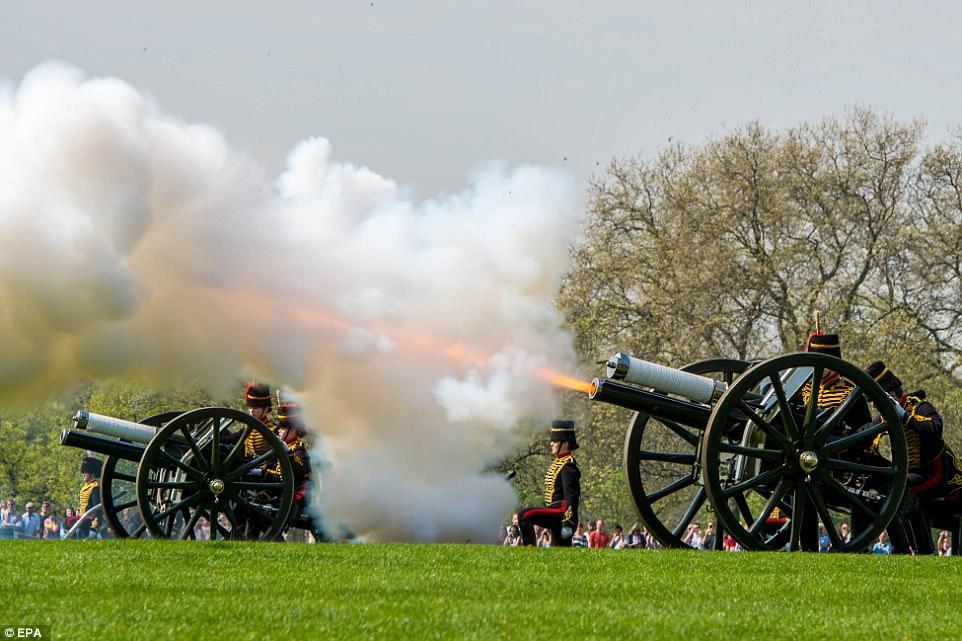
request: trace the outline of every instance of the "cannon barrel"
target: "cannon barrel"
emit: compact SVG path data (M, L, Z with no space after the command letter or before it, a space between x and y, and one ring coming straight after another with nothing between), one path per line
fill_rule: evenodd
M591 384L589 394L591 400L603 402L694 427L706 427L712 410L703 405L669 397L663 394L639 389L616 381L595 378Z
M76 430L82 430L101 435L147 445L158 431L153 427L125 420L81 410L72 419ZM187 443L178 435L172 435L171 440Z
M129 443L80 431L64 429L61 436L61 445L87 450L135 462L139 462L145 449L144 446L133 443Z
M652 388L661 392L678 395L700 403L709 403L719 398L727 390L727 384L721 381L661 365L633 357L619 351L607 361L607 378Z

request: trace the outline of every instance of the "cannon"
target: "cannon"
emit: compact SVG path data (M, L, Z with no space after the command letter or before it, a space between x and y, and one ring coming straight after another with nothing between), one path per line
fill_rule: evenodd
M906 442L897 404L860 368L834 356L808 352L783 355L756 363L727 359L701 361L676 370L618 353L607 361L607 377L593 380L588 398L635 411L626 435L623 461L629 489L644 525L663 546L685 547L684 532L705 507L714 514L718 525L746 550L811 549L817 544L820 523L836 551L865 551L883 530L899 525L898 515L906 487L907 463ZM820 384L827 373L836 373L848 390L840 403L819 403ZM851 538L842 537L841 522L851 523ZM721 546L722 534L716 533L716 547Z
M73 418L73 427L63 431L60 443L106 455L100 481L103 516L115 537L195 538L195 527L202 517L208 521L211 539L275 540L289 527L312 529L310 518L294 508L295 478L287 445L262 422L243 412L229 408L210 407L184 412L165 412L136 423L80 410ZM255 432L265 445L255 452L246 446Z

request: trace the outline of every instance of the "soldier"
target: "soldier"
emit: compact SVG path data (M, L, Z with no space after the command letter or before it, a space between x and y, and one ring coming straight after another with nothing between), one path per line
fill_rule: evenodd
M907 395L903 393L902 381L879 360L866 367L866 372L904 409L903 422L908 454L908 471L907 484L912 493L921 499L938 498L948 498L952 500L962 498L962 465L958 457L944 441L942 420L934 406L926 398L925 392L920 390Z
M571 452L579 447L576 438L576 430L574 422L569 420L554 420L551 427L550 440L551 453L556 457L547 470L544 481L544 507L523 508L517 515L524 545L529 546L536 545L534 529L536 525L550 529L554 546L570 547L572 537L578 521L578 510L580 499L580 472Z
M263 423L272 431L277 431L271 414L273 407L269 385L252 381L245 389L245 400L249 414ZM245 456L252 457L262 454L271 447L260 433L251 431L244 444Z
M85 457L82 462L80 470L84 482L80 491L80 500L78 512L78 516L83 516L91 507L100 505L101 499L98 479L101 473L102 465L101 460L91 457ZM99 527L99 516L100 512L99 508L83 519L78 528L78 532L81 538L87 538L96 533Z
M296 498L302 500L306 491L306 482L310 477L310 468L306 445L300 435L304 430L300 407L294 403L288 402L281 405L278 409L278 422L276 430L278 436L289 447L289 456L294 473L295 486L297 487ZM268 473L279 477L281 471L280 462L277 462L275 467Z
M855 385L846 379L840 377L837 372L830 370L825 370L819 387L818 400L818 409L825 409L839 406L846 399ZM816 332L810 335L807 345L807 351L842 358L839 335ZM872 420L867 404L863 401L859 401L849 412L845 418L849 426L853 428L859 427ZM806 383L802 389L802 400L806 405L811 398L812 388L810 383Z

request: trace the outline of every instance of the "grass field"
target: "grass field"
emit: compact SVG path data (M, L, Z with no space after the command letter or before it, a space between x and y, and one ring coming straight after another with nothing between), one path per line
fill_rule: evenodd
M674 551L545 550L462 545L317 545L124 541L46 543L29 541L0 543L0 567L4 568L0 596L0 624L51 625L52 639L112 640L173 639L263 640L470 639L659 639L924 640L962 639L962 562L957 558Z

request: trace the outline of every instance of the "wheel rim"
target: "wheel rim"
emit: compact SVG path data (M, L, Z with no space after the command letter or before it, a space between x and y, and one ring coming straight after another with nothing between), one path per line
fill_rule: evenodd
M276 539L287 524L293 502L293 473L286 449L277 436L261 422L245 413L227 408L203 408L183 414L170 422L151 440L142 457L137 476L138 506L148 531L156 538L198 539L198 526L206 520L209 539ZM260 434L268 448L250 459L244 456L244 441L253 433ZM279 464L278 473L270 476L260 473L264 465L272 469Z
M641 521L654 538L664 546L686 548L691 547L682 540L685 530L705 504L706 496L696 470L698 444L705 426L690 426L656 418L640 412L635 414L626 434L623 461L629 488ZM747 361L718 358L700 361L684 366L683 371L716 378L730 384L751 365ZM716 538L722 534L716 530Z
M901 423L891 399L862 369L835 357L814 353L797 353L766 360L745 372L715 405L704 436L702 462L706 492L720 522L743 548L757 550L782 549L781 535L787 534L788 549L797 550L815 535L814 524L821 521L834 551L863 551L894 518L905 488L907 455ZM854 388L841 404L818 410L818 394L812 394L805 404L795 389L787 389L781 380L792 371L807 375L809 385L826 371L835 371ZM872 416L881 416L874 427L858 431L855 418L864 411L863 402ZM746 395L761 390L767 384L769 409L760 408ZM839 523L850 522L851 541L842 541ZM787 521L779 525L770 518L776 507L787 515ZM871 444L878 443L878 453L870 452ZM730 442L733 433L738 443Z
M104 518L115 538L139 538L149 535L137 508L136 476L138 466L136 462L109 455L105 458L100 484ZM157 414L139 421L143 425L158 427L178 416L183 412L172 411Z

